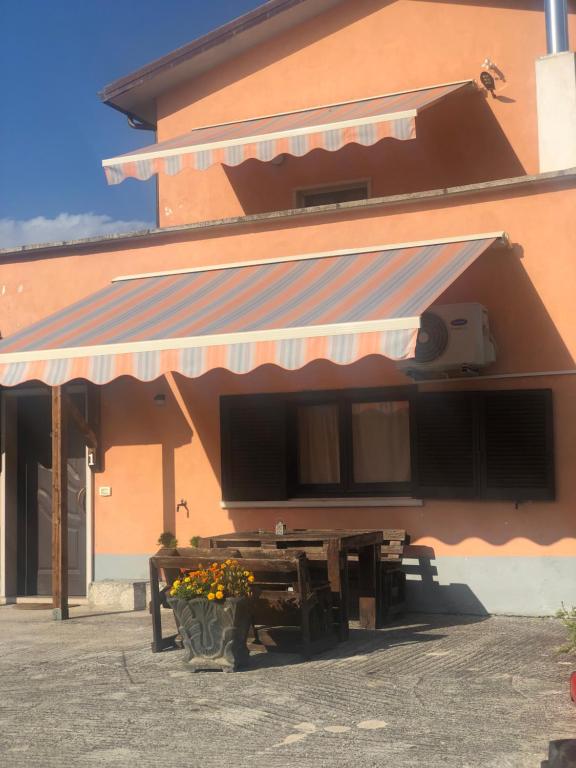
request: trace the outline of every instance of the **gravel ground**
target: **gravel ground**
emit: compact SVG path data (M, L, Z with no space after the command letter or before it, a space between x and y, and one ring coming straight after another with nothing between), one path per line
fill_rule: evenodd
M150 616L145 612L86 615L86 609L76 607L69 622L53 622L49 611L27 611L7 606L0 608L0 764L1 768L125 766L235 767L361 768L373 766L443 768L538 768L552 739L576 737L576 711L568 696L568 676L575 664L556 650L565 638L562 626L554 619L488 618L414 615L376 632L353 630L350 641L305 664L292 655L254 654L249 670L230 675L217 672L192 674L183 668L181 651L150 653Z

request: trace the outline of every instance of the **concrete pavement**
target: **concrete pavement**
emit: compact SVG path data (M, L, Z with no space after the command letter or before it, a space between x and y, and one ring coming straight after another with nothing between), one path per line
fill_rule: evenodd
M210 673L191 674L182 667L180 650L153 655L149 650L150 618L145 612L87 615L87 608L72 609L72 621L53 623L49 611L32 611L0 606L0 762L1 768L127 766L225 767L369 768L373 766L443 768L539 768L551 739L576 737L576 709L568 699L568 675L576 663L555 650L565 640L562 626L553 619L488 618L414 615L378 632L353 631L351 641L305 664L296 657L256 654L250 669L236 674Z

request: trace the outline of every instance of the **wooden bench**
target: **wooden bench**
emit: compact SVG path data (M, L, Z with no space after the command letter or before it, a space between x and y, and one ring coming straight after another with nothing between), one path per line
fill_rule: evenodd
M379 577L380 581L380 603L377 610L379 626L383 625L405 609L406 595L406 575L403 569L403 562L404 549L410 542L410 537L404 529L383 529L383 543L380 549ZM351 602L350 610L353 615L356 589L357 573L357 555L351 554L349 558L349 565L350 583L349 587Z
M334 646L337 641L337 626L334 622L331 588L327 579L312 579L311 563L305 552L300 549L269 550L261 548L238 547L240 555L238 560L255 574L255 597L253 611L253 617L256 641L266 646L268 650L298 651L305 658Z
M252 531L241 531L209 537L208 541L211 547L257 547L266 550L278 550L295 549L306 552L311 569L319 573L321 580L330 582L336 624L340 640L345 641L349 636L348 595L348 553L353 552L358 555L357 570L358 588L356 598L359 622L362 628L373 629L377 628L377 607L380 603L379 595L380 581L377 576L381 545L383 541L381 529L295 529L278 533L264 530Z
M410 537L404 529L383 529L383 543L380 548L380 557L378 571L380 600L376 608L377 626L382 626L405 609L406 592L405 588L406 578L402 563L405 548L410 542ZM317 546L306 546L303 540L297 543L297 549L306 554L313 584L326 581L327 554L324 548ZM349 581L347 585L348 598L347 605L350 616L358 619L359 609L359 581L358 554L353 550L348 556L348 575ZM287 552L287 549L267 550L239 546L238 550L242 553L249 552L253 553L273 551ZM298 533L296 528L291 534Z
M383 623L405 610L406 598L406 576L403 565L404 548L410 544L410 537L404 529L383 529L384 543L381 548L380 570L381 586L381 595L380 618Z
M410 544L410 536L404 529L383 529L383 543L380 548L379 576L380 582L380 601L377 607L377 618L378 626L385 624L405 609L406 597L406 576L403 566L404 549ZM354 552L348 555L348 568L349 582L348 586L349 602L348 608L351 616L356 616L358 612L358 555ZM314 580L324 578L325 572L326 554L321 548L305 547L297 547L306 553Z
M177 555L157 556L150 559L151 599L154 638L151 649L156 652L175 645L175 637L162 638L160 611L160 594L158 584L158 571L161 567L165 573L178 574L181 569L191 570L207 567L214 562L222 562L230 558L237 559L245 569L253 572L255 576L255 595L252 608L255 639L270 650L298 651L307 659L312 653L319 652L333 646L338 641L333 625L331 591L328 583L311 583L306 554L297 550L271 551L267 550L207 549L180 548ZM297 629L297 638L294 644L294 635Z

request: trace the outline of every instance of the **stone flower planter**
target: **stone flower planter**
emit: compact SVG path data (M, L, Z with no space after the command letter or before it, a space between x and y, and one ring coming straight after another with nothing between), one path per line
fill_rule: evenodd
M220 601L210 601L204 598L188 600L171 596L167 603L172 607L187 656L185 663L191 671L218 669L226 672L235 671L240 667L246 665L248 661L247 637L250 626L250 600L246 597L233 597Z

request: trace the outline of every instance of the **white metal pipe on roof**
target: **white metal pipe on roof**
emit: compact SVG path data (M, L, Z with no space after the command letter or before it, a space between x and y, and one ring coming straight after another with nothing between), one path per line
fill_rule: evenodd
M569 51L568 15L567 0L545 0L546 31L547 37L547 54L553 54Z

